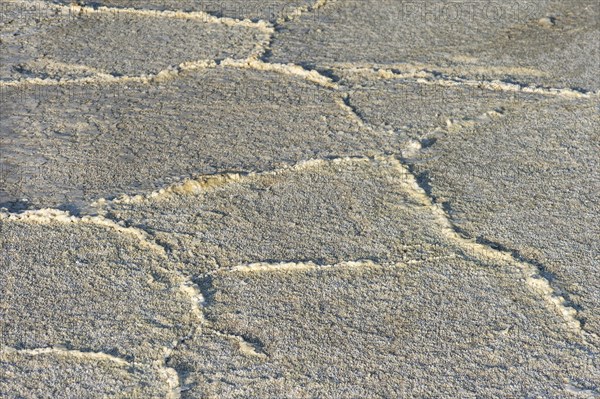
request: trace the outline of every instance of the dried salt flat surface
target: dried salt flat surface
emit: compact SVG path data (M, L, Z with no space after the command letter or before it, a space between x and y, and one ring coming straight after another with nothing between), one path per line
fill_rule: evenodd
M591 332L598 334L598 283L597 268L600 251L594 238L599 232L598 208L596 198L600 195L597 164L599 120L597 99L546 92L521 93L457 84L443 84L426 80L421 84L412 82L399 74L381 71L375 76L370 71L358 70L344 75L340 83L352 86L348 101L364 121L371 125L396 131L409 139L402 145L402 155L419 176L421 183L449 213L453 222L466 235L509 250L537 265L581 310Z
M180 0L176 1L146 0L79 0L78 4L90 7L104 7L131 8L141 10L179 11L190 12L202 12L208 14L208 18L212 16L223 18L258 20L273 22L290 19L322 2L311 0L230 0L208 1ZM68 5L72 2L68 0L57 0L56 3Z
M493 120L501 119L504 115L529 104L534 105L556 96L561 97L569 95L543 91L524 92L511 90L501 86L487 86L476 83L437 79L425 73L416 79L413 75L385 69L375 71L371 69L358 68L339 72L339 85L345 89L347 104L364 123L368 127L380 131L391 131L398 136L398 144L404 157L418 149L434 144L438 138L450 131L455 132L466 126L481 125Z
M253 2L224 1L207 10L203 4L120 1L66 3L26 0L2 3L0 198L1 263L0 390L2 397L180 397L600 397L595 229L597 97L597 6L593 1L493 4L506 10L472 10L472 19L458 23L427 11L421 16L397 2L341 1ZM426 6L461 7L467 3L431 2ZM517 12L510 18L493 18L493 12ZM28 18L21 6L33 7L38 17ZM40 42L51 56L40 54Z
M334 1L314 14L308 13L286 25L274 35L269 60L276 62L292 62L318 68L334 70L359 66L394 67L403 70L426 70L483 80L500 80L529 85L596 91L600 90L600 82L596 72L600 59L599 41L600 37L599 24L600 6L596 0L580 0L568 2L557 0L490 2L454 1L424 1L406 2L391 0Z
M93 397L140 397L157 399L172 396L176 393L166 384L170 376L160 370L146 367L142 364L131 364L113 359L108 356L87 352L70 351L58 349L30 350L8 351L0 353L0 366L2 373L0 380L0 395L4 398L18 397L22 398Z
M9 1L0 10L2 47L0 80L29 79L33 78L62 80L88 77L102 74L111 76L154 75L169 68L174 68L183 63L205 59L244 58L252 54L257 44L269 37L265 30L237 24L222 24L212 23L204 18L177 14L162 18L152 14L76 8L61 7L45 2Z
M177 340L187 334L195 321L189 296L181 288L187 282L177 274L167 269L169 263L160 246L145 241L143 233L128 230L101 218L76 218L59 211L41 210L15 216L3 214L0 221L2 258L1 277L2 317L1 340L2 348L31 349L64 346L69 349L106 353L125 360L149 361L163 359Z
M126 83L120 82L14 87L3 88L6 105L2 110L2 167L8 171L0 195L0 203L13 208L25 203L40 207L69 204L78 208L83 202L111 196L149 192L167 185L175 178L229 171L269 170L306 159L360 154L394 148L395 135L361 130L356 121L348 118L347 111L337 105L341 100L337 93L294 75L246 68L242 63L240 67L214 67L184 72L174 80Z
M280 172L253 176L230 176L208 181L186 183L147 197L125 197L111 203L109 216L143 228L182 259L183 272L198 275L213 262L197 255L210 254L219 269L194 280L203 294L205 316L220 333L198 334L175 349L167 364L180 372L183 397L351 397L355 396L382 397L400 393L410 397L453 395L494 397L502 392L519 396L527 392L550 396L568 395L571 389L587 390L597 384L596 352L581 329L575 310L565 307L534 267L514 261L510 256L460 238L448 225L443 213L431 204L412 176L394 159L341 159L315 162ZM527 359L521 356L526 347Z
M408 188L413 183L406 170L394 159L377 160L344 158L326 161L312 161L281 170L245 176L228 175L177 184L167 191L146 196L123 197L106 204L104 212L108 218L123 221L128 225L145 230L158 240L168 246L173 255L189 273L199 274L217 268L230 268L242 264L262 262L312 261L325 264L370 259L384 263L402 260L414 260L444 251L435 249L440 245L439 222L433 214L413 199Z
M207 298L206 315L218 329L245 338L252 350L242 350L239 341L233 338L199 334L181 345L167 364L182 372L183 398L225 397L230 398L261 397L277 398L320 397L324 398L355 397L383 398L388 397L425 398L450 397L593 397L600 375L597 350L582 346L578 338L564 338L570 334L562 319L549 311L521 280L520 272L500 262L491 263L458 258L440 260L428 259L418 264L381 267L371 263L355 264L342 263L329 267L301 264L290 265L282 270L271 264L230 272L219 272L200 282Z
M467 126L458 132L443 134L434 145L417 153L414 158L415 168L431 186L432 195L447 207L455 224L468 235L501 247L517 251L519 255L536 263L555 280L555 284L578 305L590 331L596 334L600 333L600 275L598 269L600 262L600 249L597 238L600 234L600 177L598 165L600 120L597 101L582 101L573 102L555 101L535 106L525 106L507 113L501 118L480 126Z

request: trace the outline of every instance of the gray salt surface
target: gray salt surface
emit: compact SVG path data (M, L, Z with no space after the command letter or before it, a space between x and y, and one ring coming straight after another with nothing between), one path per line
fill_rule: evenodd
M69 1L3 0L0 6L0 395L7 398L496 398L500 397L591 398L600 397L600 246L600 189L599 8L597 0L505 2L360 0L189 1L79 0L71 7Z
M182 0L172 1L150 0L84 0L79 2L80 4L94 7L103 6L110 7L161 10L185 11L192 12L197 11L204 12L210 15L221 17L256 20L276 21L279 19L284 19L295 12L298 8L312 5L313 1L309 0L230 0L208 1ZM58 0L57 3L66 4L70 4L69 0Z
M597 67L600 63L599 29L600 5L596 0L579 0L566 2L558 0L510 1L505 2L439 1L407 2L392 0L366 0L362 1L337 1L313 14L307 14L287 25L275 35L270 60L274 62L291 62L325 67L340 65L422 65L426 69L453 68L461 75L479 78L512 80L546 86L560 86L592 90L600 90Z
M235 68L219 68L185 73L181 78L160 83L93 84L40 87L5 87L6 106L2 110L2 167L8 171L0 198L0 202L9 205L24 200L37 206L54 206L65 204L80 206L82 202L125 193L134 195L162 187L178 178L227 171L247 171L271 169L307 159L360 154L391 148L396 136L392 134L378 134L360 129L336 103L336 94L293 76Z

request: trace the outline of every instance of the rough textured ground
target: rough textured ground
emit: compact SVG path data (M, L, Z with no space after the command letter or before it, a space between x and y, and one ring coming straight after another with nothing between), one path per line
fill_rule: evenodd
M568 3L560 0L544 0L493 2L452 1L448 0L403 2L386 0L345 1L341 0L322 8L317 15L306 14L285 26L274 36L271 61L305 63L319 66L384 65L402 68L413 66L429 69L450 69L463 76L490 79L518 80L523 83L533 83L552 86L557 85L590 90L600 90L600 82L595 71L600 59L598 22L600 14L600 4L594 0L575 0Z
M82 201L91 201L124 193L137 194L157 189L176 179L231 170L265 170L311 158L348 155L355 156L388 148L392 150L395 138L392 134L366 133L336 103L342 101L337 94L293 76L272 72L232 67L219 67L190 72L161 83L133 82L125 86L118 82L104 83L78 83L49 88L27 87L10 87L5 90L6 106L3 110L3 166L9 170L0 203L18 202L24 198L38 206L82 205Z
M234 352L236 341L208 339L201 335L187 341L169 364L187 373L183 381L194 386L185 397L306 397L427 397L562 397L568 384L585 390L598 385L600 376L595 352L589 353L574 340L563 338L570 335L561 319L552 314L525 285L513 284L520 279L520 271L507 265L457 259L425 258L424 262L381 267L369 264L304 267L297 264L284 271L270 271L269 265L232 272L220 272L201 284L208 294L207 316L221 330L244 337L257 348L253 357L233 353L223 359L221 354Z
M129 397L162 398L174 395L175 389L171 382L176 380L172 374L141 364L132 365L119 359L114 359L102 354L60 349L5 351L0 355L0 364L3 374L0 384L0 393L1 397L38 398L75 397Z
M207 19L211 16L240 19L259 20L274 22L291 18L300 10L313 6L313 1L309 0L230 0L208 1L184 0L173 1L151 0L82 0L78 4L95 7L131 8L145 10L163 10L197 12L202 12L208 14ZM56 3L69 5L72 1L66 0L57 0Z
M594 0L517 2L322 0L266 1L2 0L0 11L0 397L13 398L399 398L600 397L600 163L599 6Z
M201 17L187 18L177 14L162 18L157 13L113 12L102 12L95 9L59 7L44 3L8 2L4 5L3 25L0 29L3 47L0 79L4 80L18 78L22 76L59 79L72 75L87 77L92 73L103 73L115 76L125 75L129 76L155 74L191 61L220 59L229 57L242 58L249 56L255 49L256 43L267 38L266 31L252 27L211 23Z

